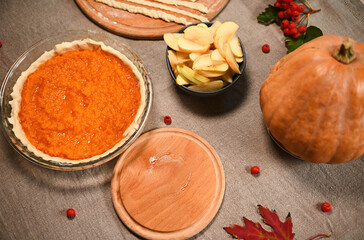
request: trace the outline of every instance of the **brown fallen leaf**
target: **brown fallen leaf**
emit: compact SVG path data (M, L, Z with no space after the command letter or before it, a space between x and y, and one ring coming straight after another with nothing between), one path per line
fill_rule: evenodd
M225 231L230 234L234 237L238 239L253 240L292 240L295 234L292 231L292 220L289 212L285 222L281 222L275 210L271 211L267 208L260 205L258 207L260 214L263 218L263 222L272 227L273 232L266 231L259 223L256 223L244 217L243 219L245 226L235 225L235 224L231 227L224 227ZM310 240L317 239L323 237L330 237L330 234L320 234L316 236L309 239Z
M263 222L272 227L273 232L266 231L259 223L256 223L244 217L243 219L245 226L235 225L231 227L224 227L225 231L233 236L238 239L253 240L264 240L268 239L273 240L292 240L294 237L294 233L292 233L292 222L290 214L286 217L286 222L281 222L277 214L273 209L273 212L266 208L258 204L258 207L260 214L263 218Z

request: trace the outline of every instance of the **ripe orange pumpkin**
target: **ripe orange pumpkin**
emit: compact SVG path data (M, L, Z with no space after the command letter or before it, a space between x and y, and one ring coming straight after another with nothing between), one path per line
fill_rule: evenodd
M351 161L358 158L364 154L364 44L345 37L334 35L325 35L308 42L284 57L274 65L260 91L260 104L263 114L265 124L271 134L288 152L304 160L316 163L341 163Z

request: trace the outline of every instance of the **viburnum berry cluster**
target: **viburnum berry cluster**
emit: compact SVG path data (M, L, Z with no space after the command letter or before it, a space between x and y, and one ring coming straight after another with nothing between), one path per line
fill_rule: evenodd
M314 10L308 0L275 0L274 6L270 4L266 7L264 11L260 13L257 17L258 22L262 24L268 25L272 23L277 23L282 29L284 33L285 37L285 44L287 48L287 54L293 51L305 43L311 40L323 35L323 32L317 27L310 24L310 18L311 14L315 13L320 11L320 9ZM262 49L263 53L265 51Z
M303 1L299 1L303 4L298 4L292 0L276 0L274 6L283 10L278 12L278 17L282 20L281 24L281 28L285 35L294 38L298 38L300 35L305 33L307 24L305 25L301 25L306 18L308 18L309 14L320 11L321 10L314 10L306 0L307 6ZM310 10L305 12L306 8Z

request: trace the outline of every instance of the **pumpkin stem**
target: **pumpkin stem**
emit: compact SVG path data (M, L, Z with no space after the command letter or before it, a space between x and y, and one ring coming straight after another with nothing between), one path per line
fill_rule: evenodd
M352 62L356 57L356 55L353 49L353 45L354 41L352 38L346 38L343 43L335 49L334 54L333 53L334 58L341 62L345 64L348 64Z

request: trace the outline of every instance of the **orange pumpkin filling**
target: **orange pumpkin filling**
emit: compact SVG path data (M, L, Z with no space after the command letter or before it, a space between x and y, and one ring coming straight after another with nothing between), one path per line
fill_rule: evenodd
M123 139L123 134L133 121L139 108L141 98L138 80L128 65L114 55L101 50L74 50L52 58L41 65L33 73L29 75L23 86L19 120L27 138L37 149L51 156L74 160L84 159L101 154L112 148Z

